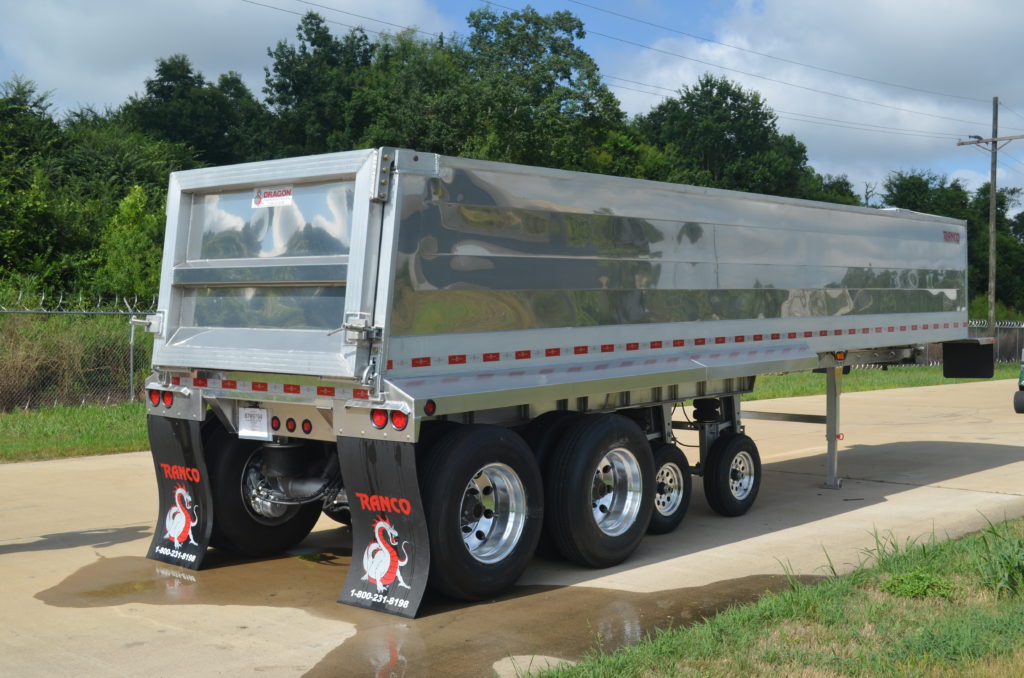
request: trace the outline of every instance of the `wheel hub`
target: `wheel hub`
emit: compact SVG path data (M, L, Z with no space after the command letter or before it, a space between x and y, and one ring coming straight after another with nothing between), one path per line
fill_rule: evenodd
M482 467L467 483L462 500L460 515L460 528L465 545L471 556L482 563L492 563L501 561L514 549L522 535L526 520L526 493L522 481L512 468L504 464L494 463Z
M615 448L607 453L596 466L592 485L592 507L594 519L601 531L610 536L617 536L628 530L633 524L640 509L642 488L640 465L633 453L624 448Z
M683 473L679 466L673 463L665 463L657 470L656 479L655 509L662 515L670 516L678 509L683 499L684 478Z
M754 466L753 459L749 453L745 451L741 451L734 458L731 464L729 472L729 487L730 491L735 498L742 501L749 495L753 488L754 484Z

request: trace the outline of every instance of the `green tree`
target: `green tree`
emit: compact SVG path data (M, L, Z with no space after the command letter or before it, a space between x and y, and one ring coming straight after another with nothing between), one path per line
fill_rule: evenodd
M681 181L699 185L796 197L803 197L810 169L807 165L806 147L793 136L780 134L777 128L777 118L758 93L746 90L725 78L706 74L701 76L696 85L683 87L677 97L667 99L633 121L633 125L644 139L665 153L674 167L671 175Z
M475 132L465 146L466 154L482 158L553 167L577 169L586 166L589 149L603 143L609 131L623 128L624 118L617 100L602 82L595 61L576 43L585 37L583 23L571 13L563 11L544 16L528 7L499 15L488 8L475 10L466 18L471 30L465 53L466 64L472 83L465 113L473 120Z
M811 169L806 175L804 184L800 197L827 202L854 205L862 205L861 200L848 177L844 174L836 176L828 174L822 175Z
M884 182L882 199L883 205L921 212L963 219L967 218L970 195L958 178L950 182L946 176L923 170L892 171Z
M464 46L455 40L418 40L410 30L394 36L383 36L375 45L372 62L365 70L358 88L353 94L351 106L358 110L357 118L367 121L358 144L363 147L395 146L453 155L463 154L466 142L473 132L471 117L465 113L472 110L469 77L465 64Z
M62 233L59 206L53 195L52 165L54 157L60 154L63 142L60 128L50 113L49 94L39 92L34 82L16 77L0 85L0 268L50 280L57 274L54 262L66 253L68 244Z
M194 69L188 57L180 53L164 59L158 59L154 77L146 80L144 96L133 96L121 107L121 117L133 127L159 139L187 144L195 149L200 159L212 164L226 164L252 159L265 150L256 148L253 141L263 133L269 121L268 112L255 98L235 71L221 75L217 85L206 80L201 73Z
M149 207L146 191L142 187L134 186L118 204L116 212L104 228L99 240L96 256L98 262L92 282L92 292L97 294L131 296L148 299L158 292L161 259L163 226L160 214Z
M340 39L332 35L322 17L310 11L301 20L297 30L298 43L295 47L282 40L267 53L273 60L271 67L265 70L264 93L274 115L273 146L266 149L268 155L279 157L352 149L363 135L368 121L356 114L361 110L350 103L374 54L375 46L361 29L355 29Z

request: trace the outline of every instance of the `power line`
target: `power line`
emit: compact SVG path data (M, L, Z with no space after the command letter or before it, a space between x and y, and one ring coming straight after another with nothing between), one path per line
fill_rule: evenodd
M972 121L915 110L863 99L825 90L789 82L763 75L710 62L659 48L654 47L616 36L588 29L586 33L626 44L646 50L671 56L721 70L732 72L770 82L841 99L907 113L973 125L987 125L987 123ZM519 11L515 9L490 0L480 0L485 3L509 11Z
M359 18L368 20L395 27L404 30L410 30L434 37L441 35L440 33L433 33L421 30L417 28L394 23L384 20L366 16L320 4L306 0L294 0L299 3Z
M603 8L578 0L568 0L569 2L611 15L702 41L711 43L758 56L827 73L883 85L927 94L983 103L988 103L985 99L941 92L890 82L817 66L722 42L709 38L693 34L660 24Z
M304 13L299 12L258 2L254 0L239 0L248 4L262 7L298 16L303 17ZM360 29L370 33L381 34L381 32L366 28L362 26L357 26L323 18L326 23L342 26L351 29Z
M798 112L780 110L772 108L773 113L816 119L824 122L815 124L836 123L832 126L855 126L846 128L855 129L872 128L889 133L899 133L911 136L918 136L942 139L956 139L963 136L957 133L903 128L831 118ZM603 75L602 78L610 78L649 88L661 90L675 94L676 90L661 86L609 75ZM666 98L668 95L608 83L609 86ZM812 120L799 120L806 122L815 122ZM861 131L875 131L870 129L864 129ZM791 120L798 120L795 118L784 118Z
M780 119L845 129L883 134L902 136L947 140L957 138L948 136L935 134L906 132L902 131L883 129L878 129L872 128L878 126L866 127L859 126L857 123L847 124L841 124L836 122L811 120L802 118L779 115Z
M1000 101L1000 106L1009 112L1023 119L1024 119L1024 115L1022 115L1009 107Z

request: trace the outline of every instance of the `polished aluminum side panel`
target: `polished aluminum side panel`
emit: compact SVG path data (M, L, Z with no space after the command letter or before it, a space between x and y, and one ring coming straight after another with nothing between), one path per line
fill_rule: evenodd
M401 176L396 184L400 217L393 306L388 329L393 337L495 333L562 328L603 328L662 323L710 323L757 320L767 331L811 317L822 320L814 325L827 330L836 317L891 315L882 324L892 324L912 313L927 318L966 320L966 236L963 222L913 213L857 208L642 181L440 157L438 175ZM904 334L897 343L917 340Z

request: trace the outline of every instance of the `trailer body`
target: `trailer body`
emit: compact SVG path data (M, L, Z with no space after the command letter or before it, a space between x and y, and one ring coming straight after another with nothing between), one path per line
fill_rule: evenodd
M518 576L544 532L570 560L599 567L627 557L648 525L671 529L687 503L691 472L702 474L711 505L727 515L748 510L761 478L755 445L743 434L738 397L762 374L820 369L835 371L851 364L913 362L924 344L967 341L966 228L962 221L902 211L859 208L383 148L172 173L170 181L165 248L158 311L144 321L155 335L150 393L150 432L161 495L161 522L149 556L198 568L208 543L256 554L289 545L321 509L353 525L353 560L341 601L412 616L428 580L444 592L469 599L492 595ZM673 406L693 400L701 458L693 467L674 451Z

